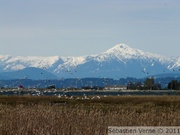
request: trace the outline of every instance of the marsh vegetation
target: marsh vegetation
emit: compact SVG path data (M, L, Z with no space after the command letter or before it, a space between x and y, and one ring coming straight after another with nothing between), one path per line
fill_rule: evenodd
M90 100L84 100L80 98L69 99L53 97L33 97L29 96L19 97L10 97L0 96L0 134L5 135L23 134L24 135L73 135L85 135L83 134L92 135L107 134L107 130L108 126L180 126L180 96L135 96L105 97L97 98Z

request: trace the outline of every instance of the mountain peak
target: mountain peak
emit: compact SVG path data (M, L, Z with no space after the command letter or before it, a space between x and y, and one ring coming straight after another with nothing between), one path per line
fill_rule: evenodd
M127 58L131 58L131 56L138 56L144 54L144 52L140 50L132 48L125 44L117 44L117 45L110 49L105 52L105 54L109 54L114 55L117 57L121 56L119 57L123 58L121 57Z
M105 52L110 52L108 53L113 52L120 52L120 51L132 49L132 47L131 49L128 45L121 43L122 44L118 44L113 47Z
M118 58L119 60L126 59L140 59L138 58L143 59L151 58L158 59L165 59L162 56L155 54L147 52L145 52L141 50L132 48L125 44L121 43L122 44L118 44L113 47L100 55L104 55L104 57L114 58Z
M117 48L117 49L121 48L126 49L127 48L131 48L129 46L123 43L119 44L118 44L113 47L113 48Z

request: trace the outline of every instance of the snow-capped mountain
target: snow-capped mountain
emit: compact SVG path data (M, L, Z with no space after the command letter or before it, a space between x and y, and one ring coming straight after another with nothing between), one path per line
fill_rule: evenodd
M34 57L36 56L30 57L31 56L26 57L16 56L18 57L6 56L0 56L0 72L7 72L21 70L30 67L40 68L52 73L56 75L60 78L74 78L97 77L101 77L99 78L108 77L116 79L127 77L134 77L139 78L147 76L152 75L167 73L180 73L180 57L174 58L170 58L156 54L151 53L142 51L143 50L134 49L124 44L118 44L112 48L102 53L97 55L78 57L62 57L58 56L46 57Z

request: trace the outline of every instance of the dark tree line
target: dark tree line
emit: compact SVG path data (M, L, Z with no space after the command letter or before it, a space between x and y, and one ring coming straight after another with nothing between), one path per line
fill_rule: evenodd
M179 82L176 80L172 80L168 85L168 89L175 90L180 90L180 82Z
M17 88L21 85L25 88L39 88L39 89L43 88L52 89L68 89L72 88L77 89L102 89L103 87L110 86L115 86L122 85L127 86L128 89L136 90L149 90L168 89L172 89L180 90L180 77L175 77L177 78L171 77L168 77L164 78L156 78L158 79L150 78L145 79L129 78L124 78L117 80L115 80L111 78L85 78L80 79L78 78L74 79L70 79L50 80L31 80L27 79L17 80L0 80L0 89L13 88Z
M138 90L158 90L162 89L162 88L160 83L155 83L155 82L154 78L148 78L143 82L145 83L139 82L132 82L128 83L127 89ZM168 89L173 90L180 90L180 82L179 82L176 80L171 80L173 81L169 82L168 87Z

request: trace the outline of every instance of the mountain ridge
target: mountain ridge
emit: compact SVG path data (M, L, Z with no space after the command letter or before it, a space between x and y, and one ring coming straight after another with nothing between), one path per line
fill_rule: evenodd
M46 71L42 69L33 67L29 67L21 70L8 72L4 72L0 73L0 80L7 80L22 79L40 80L55 80L59 78L53 74Z
M74 78L97 77L108 77L113 78L122 77L120 78L129 77L137 77L137 78L155 74L168 73L175 72L179 73L180 65L180 57L167 57L152 53L142 51L142 50L132 48L125 44L118 44L111 48L106 51L96 55L84 56L74 57L52 56L47 57L37 56L25 56L27 57L18 56L0 55L0 72L8 72L13 71L22 70L29 67L33 67L42 69L54 74L60 78Z

